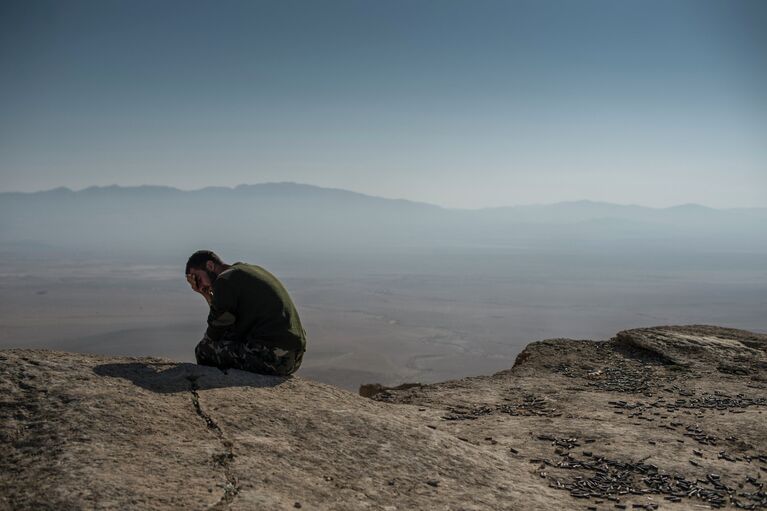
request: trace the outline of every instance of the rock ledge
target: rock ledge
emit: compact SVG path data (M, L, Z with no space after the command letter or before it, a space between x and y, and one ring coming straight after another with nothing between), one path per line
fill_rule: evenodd
M627 330L604 342L561 339L533 342L519 356L513 368L496 374L434 384L375 389L370 400L335 387L294 377L285 379L146 358L105 357L40 350L0 350L0 509L384 509L696 509L712 507L767 509L767 336L744 331L696 325Z

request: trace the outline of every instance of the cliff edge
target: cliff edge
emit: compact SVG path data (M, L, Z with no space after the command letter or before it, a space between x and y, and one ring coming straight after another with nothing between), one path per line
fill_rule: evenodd
M767 509L767 335L710 326L670 326L623 331L608 341L556 339L531 343L519 356L513 368L496 374L429 385L410 385L395 389L375 388L371 399L298 377L276 378L148 358L105 357L40 350L0 350L0 509L377 509L679 509L724 508Z

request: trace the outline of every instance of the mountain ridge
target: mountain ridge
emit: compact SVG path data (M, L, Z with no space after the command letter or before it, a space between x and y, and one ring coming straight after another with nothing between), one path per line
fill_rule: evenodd
M175 194L196 194L216 191L217 192L279 191L294 190L313 191L319 193L331 193L363 197L371 199L417 204L452 211L488 211L514 209L537 209L551 207L609 207L625 209L667 210L682 209L711 210L718 211L767 210L767 207L716 208L696 203L686 203L662 207L655 207L636 204L620 204L587 199L567 200L550 203L508 205L474 208L461 208L447 207L423 201L386 197L334 187L329 187L289 181L279 181L247 184L243 183L231 187L221 186L209 186L196 189L186 190L167 185L93 185L77 190L63 186L42 190L28 192L14 191L0 191L0 197L9 196L17 197L34 195L79 194L89 195L101 193L139 191Z
M444 208L426 203L377 197L344 190L289 183L270 183L234 187L209 187L194 191L183 191L168 187L90 187L77 192L60 188L40 193L0 195L0 246L26 241L39 242L70 250L87 250L93 253L129 253L144 257L195 250L204 238L205 244L236 251L269 250L276 255L291 252L377 253L418 249L441 251L448 247L533 247L545 251L596 250L645 251L660 240L666 252L682 246L693 255L713 246L745 248L756 251L767 250L767 232L762 227L767 220L767 209L719 210L700 207L686 207L658 209L582 201L544 206L524 206L468 210Z

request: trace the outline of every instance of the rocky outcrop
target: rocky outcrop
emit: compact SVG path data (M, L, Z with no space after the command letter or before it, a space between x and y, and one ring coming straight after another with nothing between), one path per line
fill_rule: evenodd
M687 509L714 507L766 508L767 454L767 336L717 327L689 326L629 330L603 342L558 339L532 343L520 354L513 368L496 374L429 385L408 385L395 389L371 386L365 390L372 400L298 377L278 378L151 359L116 358L36 350L0 351L0 509L476 509Z

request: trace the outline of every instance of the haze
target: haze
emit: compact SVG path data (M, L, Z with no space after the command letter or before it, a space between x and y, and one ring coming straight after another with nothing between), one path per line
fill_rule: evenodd
M0 347L36 346L65 350L193 360L193 348L204 332L208 305L188 287L183 274L185 261L195 249L212 248L228 262L245 261L262 265L282 279L297 304L310 340L301 375L354 389L362 383L432 382L507 369L527 342L556 337L607 339L621 329L664 324L709 323L758 331L767 331L767 208L719 210L694 205L657 209L588 202L465 211L291 183L277 183L187 192L165 187L59 189L33 194L0 194L0 256Z
M759 0L596 1L238 1L11 1L0 2L0 347L32 347L189 360L205 328L207 305L189 289L182 272L187 258L195 249L213 249L229 262L244 261L265 266L287 285L310 337L301 375L354 389L361 383L430 382L508 369L525 343L552 337L607 339L621 329L666 324L703 323L766 332L767 322L767 3Z

